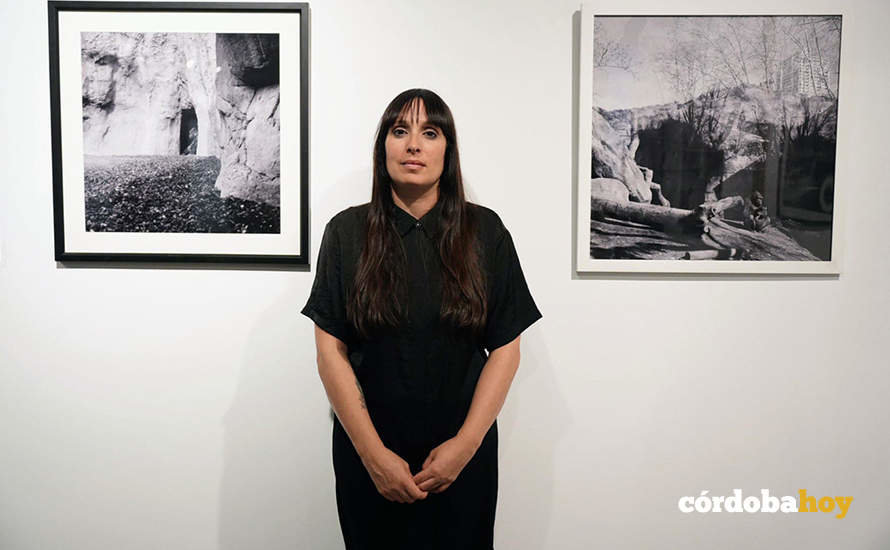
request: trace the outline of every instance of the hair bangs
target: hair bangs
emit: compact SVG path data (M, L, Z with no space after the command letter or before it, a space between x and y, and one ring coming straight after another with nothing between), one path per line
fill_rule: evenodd
M444 134L449 144L453 143L455 139L455 132L453 118L449 108L439 96L430 90L422 89L411 89L401 93L393 100L384 112L378 132L383 135L400 121L409 122L417 122L420 118L422 108L425 112L427 124L440 129Z

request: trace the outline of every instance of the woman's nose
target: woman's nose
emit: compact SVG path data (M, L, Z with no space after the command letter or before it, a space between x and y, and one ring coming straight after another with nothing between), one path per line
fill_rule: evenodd
M413 135L409 137L407 145L407 149L409 153L416 153L420 152L420 142L418 136Z

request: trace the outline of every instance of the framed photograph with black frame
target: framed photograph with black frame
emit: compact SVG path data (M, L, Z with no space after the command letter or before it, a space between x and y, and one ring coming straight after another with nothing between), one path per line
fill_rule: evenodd
M307 3L52 2L48 2L55 238L56 261L201 262L264 264L308 264L309 252L309 8Z
M577 101L578 109L576 208L577 224L576 270L582 272L797 274L836 274L840 272L842 196L845 184L838 169L844 163L838 148L838 94L841 77L841 15L753 15L667 14L628 15L593 13L581 7Z

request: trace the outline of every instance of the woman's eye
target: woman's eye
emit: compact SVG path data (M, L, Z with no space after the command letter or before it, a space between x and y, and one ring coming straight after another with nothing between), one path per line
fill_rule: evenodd
M438 133L436 131L432 130L428 130L424 132L425 136L431 139L436 139L434 138L438 137Z
M406 134L408 132L402 128L393 128L391 133L395 136L401 136Z

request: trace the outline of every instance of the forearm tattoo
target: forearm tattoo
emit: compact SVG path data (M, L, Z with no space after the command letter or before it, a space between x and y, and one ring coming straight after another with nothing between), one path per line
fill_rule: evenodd
M362 407L362 408L367 409L364 396L363 391L359 382L357 378L355 379L357 390L358 388L360 403Z

